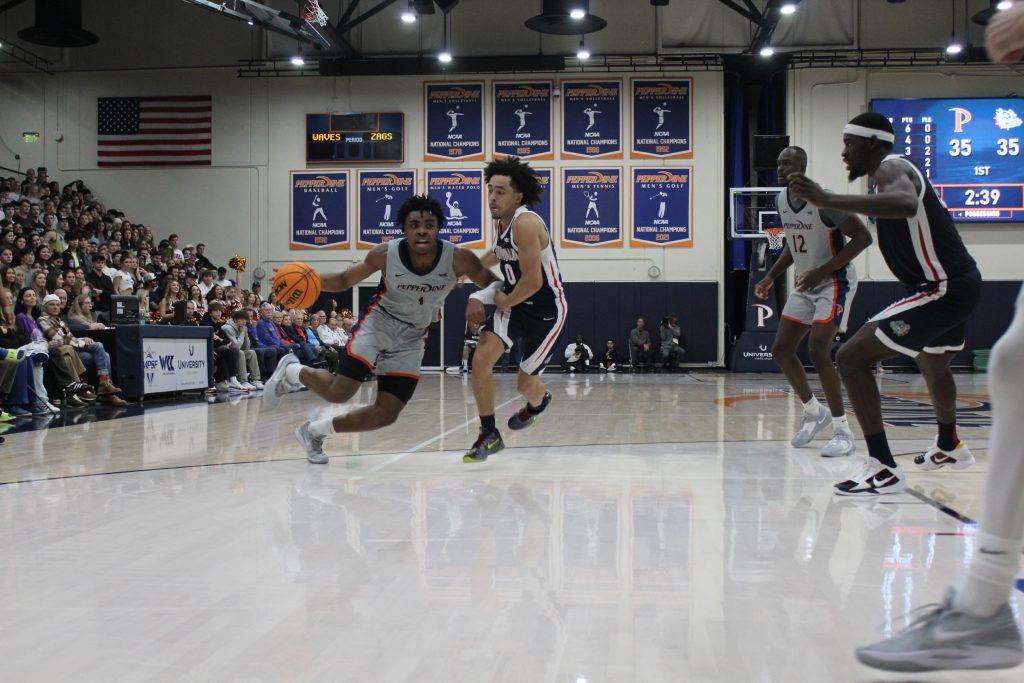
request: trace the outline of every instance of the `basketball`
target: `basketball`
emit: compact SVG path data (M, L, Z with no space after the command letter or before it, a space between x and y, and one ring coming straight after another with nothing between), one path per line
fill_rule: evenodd
M291 262L277 269L273 279L273 290L282 306L290 309L299 308L309 308L314 304L321 292L321 281L319 275L307 264L300 262Z

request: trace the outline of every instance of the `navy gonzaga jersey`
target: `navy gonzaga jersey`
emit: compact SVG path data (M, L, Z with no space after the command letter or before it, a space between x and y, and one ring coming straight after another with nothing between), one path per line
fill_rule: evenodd
M909 218L877 218L877 230L879 247L889 268L900 281L911 286L923 286L967 274L976 269L976 263L966 249L949 213L924 175L908 160L898 155L889 155L882 161L899 160L909 165L918 176L922 189L918 196L918 206L916 216Z
M543 278L542 287L532 296L519 305L539 309L556 309L563 305L563 288L551 236L549 231L549 243L540 253ZM522 276L518 256L518 249L513 240L513 227L517 219L524 213L532 213L528 207L520 206L515 212L508 228L498 236L493 250L500 263L501 272L504 278L503 290L507 294L511 292Z

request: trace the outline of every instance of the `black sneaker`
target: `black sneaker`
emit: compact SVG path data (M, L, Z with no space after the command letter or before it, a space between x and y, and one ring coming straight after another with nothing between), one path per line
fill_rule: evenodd
M517 430L524 429L532 424L537 418L546 408L552 399L552 395L548 392L546 392L539 407L535 413L528 411L529 404L509 418L507 425L510 429Z
M489 456L502 450L505 446L501 436L498 431L491 432L481 429L478 437L469 451L464 455L463 459L464 463L479 462L485 461Z

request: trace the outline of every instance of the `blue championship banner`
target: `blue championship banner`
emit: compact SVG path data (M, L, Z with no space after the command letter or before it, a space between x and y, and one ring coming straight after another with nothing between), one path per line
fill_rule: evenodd
M562 80L562 159L587 159L596 158L619 159L623 157L622 132L622 80L595 80Z
M631 189L632 213L632 230L629 245L636 247L693 247L692 220L692 169L688 167L668 168L662 167L633 168Z
M623 244L621 188L622 168L563 168L562 221L563 225L561 245L567 247L617 247Z
M544 220L546 226L548 226L549 232L553 234L552 222L554 203L554 197L553 195L554 187L552 183L553 177L553 171L549 168L532 168L541 183L542 191L539 203L530 208Z
M290 176L291 185L290 204L291 225L290 236L290 250L317 249L347 249L349 245L349 187L347 171L314 172L291 171Z
M402 230L396 223L398 209L403 202L415 193L417 179L415 170L358 170L358 194L357 213L358 217L357 248L370 248L402 235Z
M485 246L483 203L483 170L427 170L426 181L426 193L440 202L444 211L445 224L439 234L441 238L446 239L461 247L476 248Z
M553 136L553 81L526 82L522 81L506 82L496 81L492 83L493 101L493 153L496 157L505 156L514 156L524 159L554 159Z
M449 82L424 83L424 95L425 161L485 160L484 123L484 82L453 83Z
M692 78L658 80L632 79L631 84L632 156L643 158L692 158Z

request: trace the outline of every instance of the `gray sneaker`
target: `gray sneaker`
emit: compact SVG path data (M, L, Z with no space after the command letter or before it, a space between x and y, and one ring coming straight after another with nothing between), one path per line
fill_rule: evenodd
M295 436L305 450L307 459L311 464L325 464L329 462L329 457L323 452L323 445L325 437L312 435L310 431L310 422L308 421L295 430Z
M828 443L821 449L821 457L843 457L852 455L856 449L854 437L851 433L843 431L836 431Z
M942 604L932 606L903 632L888 639L856 649L856 656L862 664L888 671L913 672L943 670L988 669L1011 668L1024 662L1024 649L1019 631L1009 604L1004 604L996 614L988 618L979 619L956 610L953 606L955 590L950 588Z
M294 354L289 353L280 360L274 372L266 383L264 393L262 397L264 403L267 407L272 409L277 407L281 396L289 392L291 388L287 380L285 371L287 366L299 362L298 358Z
M821 405L817 415L803 415L801 427L791 441L792 447L802 447L811 442L818 433L832 422L832 417L830 411L825 405Z

